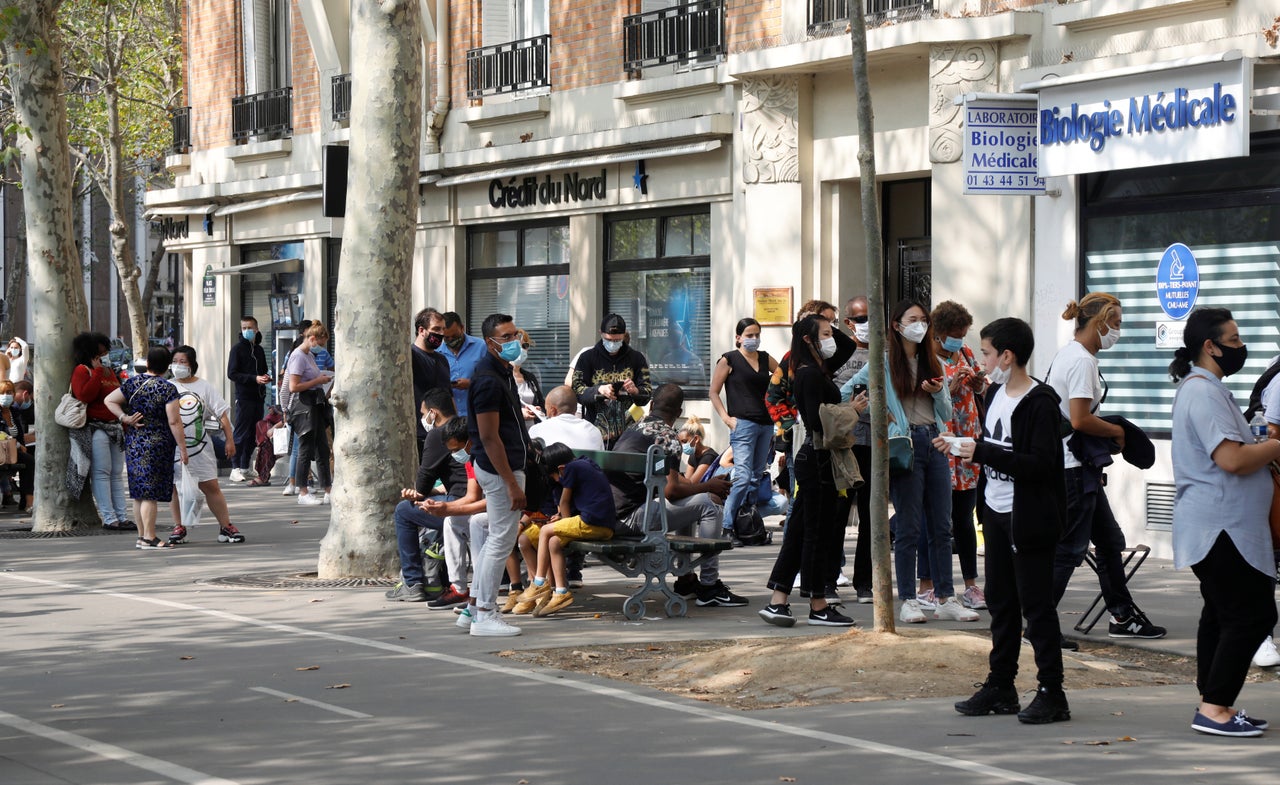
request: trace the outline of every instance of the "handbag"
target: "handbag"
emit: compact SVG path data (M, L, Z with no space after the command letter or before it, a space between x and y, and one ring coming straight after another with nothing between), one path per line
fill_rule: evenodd
M4 433L0 433L0 465L13 465L18 463L17 452L17 440Z
M55 423L69 429L79 429L85 427L87 420L87 404L74 396L70 390L62 396L60 403L56 407L54 415Z
M902 474L911 472L914 464L914 449L911 437L907 436L890 436L888 440L889 452L889 469L892 474Z
M283 425L272 430L272 444L273 454L277 457L287 456L290 452L290 427L287 425Z

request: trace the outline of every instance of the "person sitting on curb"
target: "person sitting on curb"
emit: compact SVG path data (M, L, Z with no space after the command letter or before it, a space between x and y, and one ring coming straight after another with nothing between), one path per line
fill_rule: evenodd
M445 443L445 426L457 419L451 389L438 388L429 391L424 397L424 405L436 425L427 434L422 451L415 488L402 490L402 500L395 509L394 521L401 566L402 581L384 595L391 601L427 602L422 548L418 532L424 528L443 533L443 518L430 512L420 504L430 497L436 501L451 501L463 498L467 494L469 481L466 467L454 458ZM444 485L444 494L435 494L433 490L438 480ZM462 418L462 428L466 427L466 420Z
M546 616L568 607L574 600L568 589L564 544L576 540L610 540L617 524L617 515L610 485L603 471L587 457L575 458L572 450L562 443L547 445L543 452L543 463L550 479L557 484L559 493L558 511L548 523L539 527L536 571L531 586L525 590L514 610L518 614L533 611L534 616ZM549 568L555 582L554 592L547 580ZM531 539L534 533L526 530Z

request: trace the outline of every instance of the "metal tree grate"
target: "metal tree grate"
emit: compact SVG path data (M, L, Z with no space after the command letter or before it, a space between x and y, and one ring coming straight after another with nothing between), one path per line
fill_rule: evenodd
M136 534L132 531L113 531L104 529L100 526L78 527L68 531L42 532L33 532L31 523L12 527L0 528L0 539L45 539L93 536L108 534Z
M226 588L273 589L299 589L387 588L395 585L397 580L388 578L362 578L358 577L329 579L320 579L315 572L273 572L269 573L254 573L196 580L197 585Z

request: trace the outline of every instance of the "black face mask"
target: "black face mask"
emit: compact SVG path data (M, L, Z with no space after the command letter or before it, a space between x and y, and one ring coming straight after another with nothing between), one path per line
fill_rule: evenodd
M465 339L465 335L460 335L453 339L446 339L444 342L449 348L455 350L455 351L463 345Z
M1221 356L1214 358L1225 376L1230 376L1241 370L1246 362L1248 353L1247 346L1235 347L1226 346L1213 340L1214 345L1222 352Z
M434 351L439 348L443 341L443 335L438 333L427 333L425 337L425 341L428 348Z

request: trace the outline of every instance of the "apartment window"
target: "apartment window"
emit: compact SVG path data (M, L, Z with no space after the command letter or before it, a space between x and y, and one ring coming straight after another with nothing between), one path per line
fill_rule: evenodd
M676 383L685 388L686 399L707 399L710 362L710 213L706 207L697 212L667 212L612 219L607 224L607 258L605 264L606 311L621 314L629 326L632 347L644 353L649 362L653 384Z
M242 26L245 84L245 94L255 94L291 86L291 50L289 4L288 0L242 0Z
M511 314L517 326L527 331L533 343L524 369L537 375L544 392L560 384L565 377L570 356L569 333L569 227L567 221L520 224L516 226L472 229L468 237L468 327L471 334L480 336L483 319L493 313Z
M483 0L482 11L482 41L484 46L492 46L549 34L549 0Z

